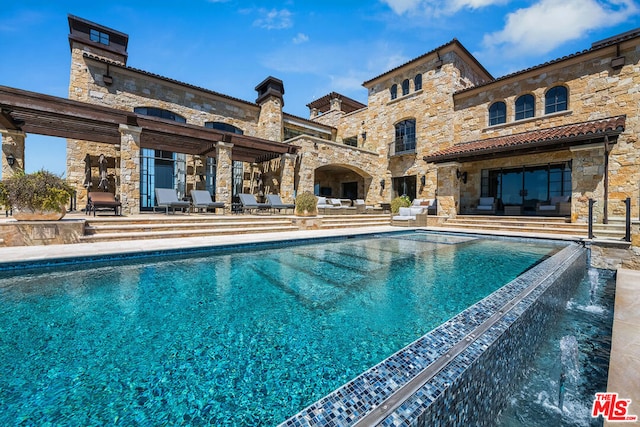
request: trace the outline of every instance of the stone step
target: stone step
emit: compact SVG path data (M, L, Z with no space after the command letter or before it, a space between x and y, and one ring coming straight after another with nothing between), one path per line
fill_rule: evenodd
M514 224L503 224L492 222L458 222L454 220L448 220L441 226L447 228L458 228L472 231L475 230L513 232L533 233L544 234L554 234L569 235L584 238L588 236L588 229L586 224L539 224L535 225L532 223L522 225ZM624 238L624 227L621 231L618 227L601 227L597 229L594 227L594 236L598 238L618 240Z
M275 226L262 226L235 228L229 227L219 228L166 230L160 231L138 231L124 232L102 233L83 236L79 239L83 242L95 242L121 240L143 240L148 239L171 238L193 237L238 234L279 232L284 231L297 231L298 227L291 225L283 225Z
M108 234L121 233L144 232L178 231L203 230L213 228L217 229L230 228L244 228L248 229L252 228L269 226L270 227L291 226L293 222L289 219L283 218L263 221L251 221L247 219L243 221L213 221L203 222L199 221L177 222L165 222L151 223L129 222L98 224L91 222L85 226L85 235Z
M534 216L515 216L493 215L459 215L454 219L459 219L481 221L493 221L497 220L506 221L513 221L518 222L522 221L533 222L556 223L566 223L570 221L567 217L556 217Z

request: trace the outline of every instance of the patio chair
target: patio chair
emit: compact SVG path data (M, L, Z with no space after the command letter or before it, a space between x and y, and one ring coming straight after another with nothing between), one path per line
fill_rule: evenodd
M373 213L375 209L374 206L366 205L365 200L363 199L355 199L354 202L354 206L356 209L356 213L360 214L369 213Z
M476 212L482 214L496 214L496 201L494 197L481 197L478 204L476 208Z
M226 206L223 202L214 202L211 197L211 194L206 190L191 190L190 192L192 200L192 204L194 208L199 210L203 208L205 213L209 209L213 209L215 214L215 209L222 209L224 214Z
M436 215L437 213L437 199L414 199L412 205L412 207L421 207L425 208L425 211L430 215Z
M165 214L169 213L170 207L174 213L176 208L186 210L188 214L191 203L188 201L179 200L177 194L177 190L169 188L155 188L156 201L157 205L153 207L155 212L156 207L162 208L163 206L165 209Z
M570 196L553 196L549 201L537 203L536 208L536 213L542 215L571 215L571 207Z
M253 211L260 211L267 210L271 209L271 205L267 203L258 203L254 195L251 194L242 193L238 195L240 199L241 206L243 213L249 211L250 213Z
M326 197L322 196L318 197L317 205L317 209L319 214L330 214L330 210L334 208L334 205L328 201Z
M96 216L96 210L101 209L114 209L114 215L121 215L121 202L115 198L115 195L109 192L88 192L88 202L87 206L86 213L93 212L93 216Z
M266 195L267 201L273 211L277 209L279 213L283 208L286 212L287 209L294 209L296 204L288 204L283 202L279 194L270 194Z

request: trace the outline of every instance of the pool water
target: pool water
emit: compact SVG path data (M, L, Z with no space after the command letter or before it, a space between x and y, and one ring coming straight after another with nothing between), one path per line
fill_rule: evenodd
M273 247L257 246L243 252L233 251L130 262L119 265L87 264L42 271L1 274L0 282L0 425L217 425L275 425L319 399L561 249L558 245L419 233L382 235L311 244Z
M523 384L513 397L499 419L498 427L520 427L575 426L594 427L603 425L603 418L591 418L591 409L596 392L606 392L612 332L615 285L615 272L590 268L579 285L575 295L567 302L566 309L561 318L549 329L545 339L535 355L534 360L523 372Z

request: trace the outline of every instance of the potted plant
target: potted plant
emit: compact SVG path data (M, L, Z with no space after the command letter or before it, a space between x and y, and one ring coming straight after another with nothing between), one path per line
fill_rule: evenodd
M397 214L399 211L400 207L407 207L411 206L411 202L408 196L405 195L394 198L391 202L391 210L393 214Z
M299 216L317 216L317 197L309 191L306 191L296 197L295 202L295 214Z
M65 206L68 202L73 190L62 178L48 171L41 170L27 175L24 171L18 171L12 176L0 182L0 203L7 209L12 209L14 218L18 220L59 220L66 214Z

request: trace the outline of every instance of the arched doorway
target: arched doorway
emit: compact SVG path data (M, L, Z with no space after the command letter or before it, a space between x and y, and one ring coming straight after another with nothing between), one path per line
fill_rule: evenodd
M320 167L315 170L314 179L314 195L355 200L356 199L366 199L372 179L371 175L356 167L348 165L334 164Z

